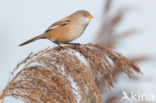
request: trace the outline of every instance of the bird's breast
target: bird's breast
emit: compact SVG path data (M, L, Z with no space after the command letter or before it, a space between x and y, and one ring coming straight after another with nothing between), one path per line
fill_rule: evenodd
M71 41L81 36L85 30L86 29L86 25L84 26L78 25L72 28L71 29L69 33L69 38Z

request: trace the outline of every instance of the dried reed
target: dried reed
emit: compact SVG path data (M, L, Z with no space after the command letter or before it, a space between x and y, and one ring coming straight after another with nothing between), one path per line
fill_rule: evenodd
M113 82L117 82L116 77L120 72L124 72L129 76L135 72L141 73L140 69L135 63L139 59L128 59L123 56L112 49L120 40L122 38L136 32L136 29L129 30L122 33L116 33L115 31L122 19L125 13L125 9L120 9L115 15L111 16L110 14L110 10L112 6L112 0L106 0L106 3L104 7L103 18L105 18L101 27L98 33L96 40L95 40L97 44L83 44L76 47L72 45L62 46L64 47L60 51L58 47L50 47L38 52L34 54L32 53L25 59L18 64L12 73L12 77L0 95L2 102L8 97L12 97L21 100L26 103L103 103L104 101L101 95L103 91L106 87L113 88ZM105 103L116 103L116 96L111 96Z
M118 10L117 9L115 13L111 13L113 6L113 0L106 0L103 12L103 17L102 15L103 21L101 27L96 35L97 35L97 38L93 41L96 41L94 42L106 48L116 48L117 44L127 37L133 35L134 33L135 35L138 30L136 29L130 29L119 33L118 31L117 33L117 28L119 27L121 22L122 22L127 10L129 9L122 7L121 6ZM102 96L103 95L107 95L107 97L105 97L105 102L108 103L122 103L121 98L119 95L120 93L121 95L123 90L122 88L118 89L120 88L113 89L113 91L108 91L104 82L101 82L105 80L105 76L103 75L102 74L101 78L96 81L97 83L97 85ZM115 78L117 82L120 79L115 77L121 77L123 73L121 73L122 71L123 70L116 65L113 65L112 72L112 78ZM136 56L132 58L129 58L130 62L134 63L139 62L145 61L149 59L149 57L145 56ZM135 75L134 75L130 78L133 80L138 80L139 82L139 77L138 77ZM128 93L130 91L124 90ZM131 88L126 88L128 89L132 89L133 87Z
M6 97L11 96L17 99L20 99L27 103L40 103L44 102L49 103L79 103L77 102L92 103L96 102L98 103L102 103L103 101L98 88L97 84L98 74L102 75L106 78L102 81L109 86L113 86L112 84L113 80L112 75L113 65L119 66L118 67L129 76L133 71L140 72L139 67L128 59L111 49L105 48L99 45L95 44L84 44L78 47L70 45L64 47L64 49L59 50L58 46L53 48L48 48L35 54L30 54L27 58L17 65L14 71L14 73L17 69L21 70L15 75L13 77L2 92L1 99L3 99ZM24 64L24 66L20 67L21 64Z

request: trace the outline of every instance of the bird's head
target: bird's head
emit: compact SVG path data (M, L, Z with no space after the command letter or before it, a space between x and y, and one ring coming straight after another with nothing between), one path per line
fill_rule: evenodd
M76 12L71 15L72 19L80 24L85 25L86 24L87 25L93 17L88 11L84 10L80 10Z

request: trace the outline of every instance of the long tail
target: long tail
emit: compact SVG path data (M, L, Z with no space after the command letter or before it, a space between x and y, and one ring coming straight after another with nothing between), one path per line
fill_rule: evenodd
M22 46L32 42L37 40L40 39L44 38L44 35L42 34L40 35L35 37L22 43L18 46Z

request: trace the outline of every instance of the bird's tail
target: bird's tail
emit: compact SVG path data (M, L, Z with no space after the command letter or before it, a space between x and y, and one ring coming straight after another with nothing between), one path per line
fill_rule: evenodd
M44 38L44 35L42 34L40 35L35 37L22 43L18 46L22 46L32 42L37 40L40 39Z

